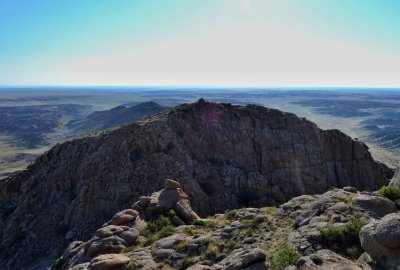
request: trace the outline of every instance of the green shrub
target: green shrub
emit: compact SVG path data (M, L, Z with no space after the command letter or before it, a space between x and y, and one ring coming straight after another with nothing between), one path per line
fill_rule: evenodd
M175 210L171 208L167 213L168 218L169 217L172 217L176 215L176 214Z
M188 247L188 243L185 241L183 241L179 243L176 247L176 251L180 252L182 251L186 251Z
M228 219L230 219L230 220L235 218L237 214L237 211L233 210L229 211L228 209L226 212L225 210L225 214Z
M284 245L284 246L274 253L272 255L270 259L272 268L274 270L282 270L288 266L293 265L295 265L300 258L301 256L293 246L288 245Z
M147 224L146 228L141 231L141 235L148 237L155 234L155 233L159 231L163 228L171 224L170 219L161 215L155 220L151 220L147 222Z
M266 207L266 211L265 209L266 215L271 216L275 216L278 210L279 209L275 206L268 206L270 207Z
M219 250L218 246L214 244L209 244L211 245L208 245L206 250L204 254L204 258L212 261L216 260L219 254Z
M175 232L175 227L174 227L170 225L167 226L162 228L158 233L159 238L162 238L173 235Z
M352 220L348 221L346 225L347 233L358 237L360 231L362 227L366 225L366 222L361 219L361 214L359 213L355 213L351 219Z
M349 203L351 202L354 195L346 195L344 196L339 196L338 199L340 202Z
M395 200L400 199L400 187L394 186L382 186L378 191L378 193L394 201Z
M197 230L195 228L191 227L185 227L183 231L185 233L188 235L193 236L197 234Z
M181 260L178 264L178 269L181 270L187 269L189 267L195 263L195 261L193 257L186 257L185 259Z
M318 230L322 236L326 241L329 241L340 242L344 240L346 235L346 229L345 227L341 227L335 226L331 224L329 224L325 227L319 227Z
M350 220L346 224L346 226L339 227L334 225L330 224L323 228L319 227L318 229L321 234L326 245L337 252L348 257L354 258L358 258L361 254L361 246L359 236L360 229L367 223L362 220L362 216L360 212L355 212Z
M358 246L357 245L353 245L353 246L346 248L346 254L350 257L354 259L356 259L360 257L363 252L361 248Z
M209 237L205 238L202 240L203 247L204 246L208 246L212 241L213 240Z
M207 219L198 219L193 221L193 225L198 226L204 227L207 228L214 228L218 225L217 224L215 221Z
M142 245L147 246L158 240L158 239L166 237L174 234L175 232L175 227L171 225L170 219L167 217L163 217L161 214L156 220L152 220L147 222L147 226L140 233L141 235L147 238Z

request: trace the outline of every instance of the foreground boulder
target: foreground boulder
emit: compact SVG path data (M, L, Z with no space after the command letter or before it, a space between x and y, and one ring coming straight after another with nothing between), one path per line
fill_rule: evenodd
M380 220L374 221L362 228L360 232L361 246L375 262L389 270L397 270L400 263L400 213L394 213L386 216Z

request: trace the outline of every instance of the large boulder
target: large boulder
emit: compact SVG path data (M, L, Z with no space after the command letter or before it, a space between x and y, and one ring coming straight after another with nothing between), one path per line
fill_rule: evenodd
M245 268L255 264L261 263L262 268L257 267L257 269L261 269L264 270L269 269L268 264L265 263L266 257L265 252L258 248L253 249L241 249L235 250L213 268L218 269L218 266L220 266L225 270L237 270Z
M130 262L130 258L124 255L120 254L104 254L106 255L101 255L91 260L89 266L89 270L112 270L120 267Z
M296 266L290 269L297 270L338 270L342 269L351 270L367 270L367 268L362 268L356 263L347 259L340 255L330 250L326 249L322 249L311 255L300 258Z
M179 201L178 201L175 206L174 208L181 219L188 224L191 224L195 219L199 219L199 216L191 208L189 200L183 199Z
M398 270L396 267L400 265L400 213L394 213L386 216L381 220L374 221L363 227L360 232L361 246L370 256L373 259L379 264L388 269Z
M381 218L388 214L397 212L397 208L394 202L385 197L376 194L370 193L359 193L352 199L352 203L362 209L362 210L370 213L372 217L377 218Z

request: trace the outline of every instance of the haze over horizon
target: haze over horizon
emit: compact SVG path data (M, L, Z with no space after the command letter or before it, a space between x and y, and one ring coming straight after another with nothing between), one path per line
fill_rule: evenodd
M253 86L282 87L372 87L395 88L400 87L400 16L400 2L393 0L375 1L371 0L337 1L242 0L170 1L102 1L52 1L48 0L30 1L3 0L0 4L0 86L42 85L121 86L135 85L148 86L223 86L249 87Z

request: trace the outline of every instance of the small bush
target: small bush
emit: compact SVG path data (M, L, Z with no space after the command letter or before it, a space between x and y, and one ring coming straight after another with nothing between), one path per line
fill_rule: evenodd
M288 245L284 245L283 247L273 254L272 255L270 259L272 268L274 270L282 270L288 266L293 265L295 265L300 258L301 256L293 246Z
M351 219L351 220L347 222L346 227L348 233L354 236L357 236L357 238L362 227L366 225L366 222L361 219L361 215L358 213L356 213Z
M394 186L382 186L378 191L378 193L390 199L391 200L396 201L394 200L400 199L400 187Z
M191 227L185 227L183 231L188 235L193 236L197 234L197 230L195 228Z
M141 235L147 237L148 237L154 234L162 229L162 228L167 226L171 224L170 219L161 215L156 220L148 221L147 224L146 228L141 231Z
M266 215L271 216L275 216L278 210L279 209L275 206L268 206L270 207L266 207Z
M361 248L356 245L349 247L346 249L346 254L350 257L354 259L356 259L360 257L363 252Z
M122 253L128 253L137 249L139 246L135 245L131 246L123 248Z
M162 238L173 235L175 233L175 229L174 227L169 225L170 226L167 226L161 229L158 234L159 238Z
M178 269L181 270L187 269L189 267L195 263L195 261L193 257L186 257L185 259L181 260L178 264Z
M167 215L168 217L172 217L176 215L176 214L175 210L171 208L168 212Z
M335 226L331 224L329 224L325 227L319 227L318 230L321 234L323 238L327 241L341 242L342 241L345 239L346 232L346 228L345 227L341 227Z
M188 243L185 241L183 241L179 243L176 247L176 251L180 252L182 251L186 251L188 248Z
M193 225L198 226L204 227L207 228L214 228L218 225L217 224L215 221L207 219L198 219L193 221Z
M202 242L203 246L208 246L211 242L212 244L212 239L209 237L205 238L204 238Z
M339 196L338 199L340 202L349 203L352 201L353 195L347 195L345 196Z
M335 226L331 224L323 228L317 228L321 234L326 245L331 248L345 256L352 258L358 258L361 254L361 246L359 236L360 229L367 223L362 220L362 214L359 212L355 212L350 220L346 224L346 226L342 227Z
M214 244L209 244L211 245L208 245L206 250L204 254L204 258L210 260L214 261L218 256L219 252L219 250L218 246Z
M235 210L230 210L232 211L227 210L226 212L225 210L225 214L228 219L234 219L236 217L237 213Z

